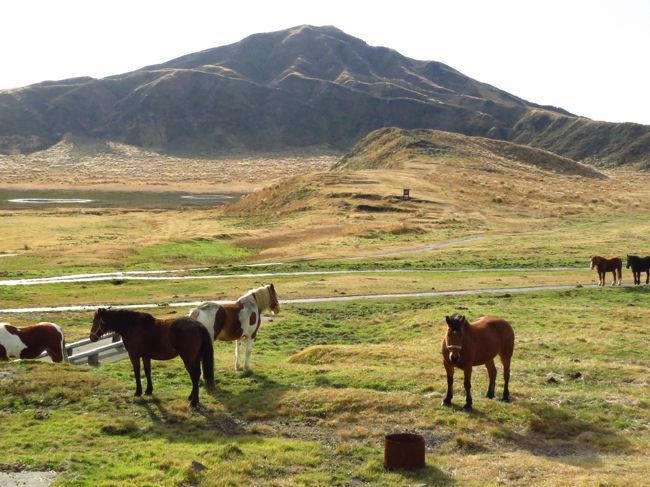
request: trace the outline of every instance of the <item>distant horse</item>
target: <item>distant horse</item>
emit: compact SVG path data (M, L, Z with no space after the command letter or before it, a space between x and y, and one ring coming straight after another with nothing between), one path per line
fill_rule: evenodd
M635 285L641 284L641 272L646 272L646 284L649 284L650 278L650 256L643 257L628 255L627 256L626 268L631 268L632 270Z
M596 269L599 276L599 286L605 286L606 272L612 272L614 279L612 286L617 285L617 271L618 273L618 285L620 286L622 282L622 263L621 259L617 257L605 258L598 256L592 256L590 262L590 269Z
M147 313L125 310L100 308L95 313L90 334L91 341L96 342L105 332L114 331L121 336L132 364L136 383L135 396L142 396L140 372L140 358L142 361L147 381L146 395L152 394L153 390L151 378L151 360L168 360L180 355L192 381L192 390L188 398L193 407L197 405L199 400L198 388L202 364L204 377L208 391L214 390L214 362L212 341L205 327L195 320L185 317L166 319L158 319Z
M64 334L60 327L55 324L47 322L42 322L35 325L21 328L14 327L8 323L0 323L0 360L7 360L11 358L33 359L37 357L45 350L51 358L53 362L68 362L68 356L66 351Z
M442 405L450 406L453 395L453 377L455 368L463 369L464 375L464 386L466 394L466 402L463 409L472 410L471 383L472 367L478 365L486 365L489 377L488 398L493 398L495 393L495 384L497 371L493 358L498 354L503 365L504 385L502 400L509 401L509 387L510 365L514 347L514 332L510 324L505 320L494 317L482 317L470 324L465 317L457 314L446 318L448 328L441 349L447 377L447 393Z
M190 311L189 316L201 322L208 330L213 340L230 341L236 340L235 353L235 370L241 370L240 363L240 346L246 342L246 353L244 367L245 371L250 371L250 357L256 336L261 323L261 313L268 310L275 314L280 312L279 298L272 283L267 285L251 290L234 302L222 304L214 302L205 302Z

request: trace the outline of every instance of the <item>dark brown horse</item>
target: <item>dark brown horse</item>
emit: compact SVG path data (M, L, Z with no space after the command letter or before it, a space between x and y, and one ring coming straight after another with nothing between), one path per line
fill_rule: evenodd
M153 390L151 378L151 360L168 360L180 355L192 381L192 390L188 398L192 406L197 406L199 398L198 391L202 364L206 388L211 392L214 388L214 362L212 341L205 327L195 320L188 317L165 319L158 319L147 313L125 310L100 308L95 313L89 338L95 343L105 332L114 331L121 336L132 364L136 382L135 396L141 396L142 392L140 373L140 358L142 361L147 381L146 395L152 394Z
M494 357L498 354L503 365L504 385L502 400L509 401L509 387L510 365L514 347L514 332L510 324L505 320L494 317L482 317L470 324L463 315L446 316L448 328L442 343L442 349L443 361L447 376L447 393L442 405L450 406L453 395L453 377L455 367L464 371L464 386L466 394L465 410L472 410L471 383L472 367L478 365L486 365L489 377L488 398L494 398L497 369L494 363Z
M646 284L649 284L650 278L650 256L642 257L631 255L627 255L626 268L631 269L633 274L634 282L635 285L641 285L641 272L646 272Z
M55 324L46 322L42 322L35 325L19 328L13 326L7 323L0 323L0 360L7 360L11 358L33 359L37 357L45 350L54 362L68 361L63 332L59 326Z
M604 258L600 256L592 256L590 262L590 268L597 270L599 277L599 286L605 286L606 272L612 272L614 279L611 286L618 284L620 286L622 282L622 262L620 258L616 257ZM618 282L617 279L617 272L618 274Z

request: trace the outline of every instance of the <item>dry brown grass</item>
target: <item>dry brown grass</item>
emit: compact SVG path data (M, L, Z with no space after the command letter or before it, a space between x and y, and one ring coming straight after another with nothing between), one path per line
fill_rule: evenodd
M219 191L242 192L250 191L270 182L298 174L328 169L337 159L336 155L329 153L306 155L289 154L281 155L251 155L205 159L180 157L158 153L141 148L113 142L99 142L67 138L48 149L30 154L0 155L0 180L5 187L56 188L68 187L98 189L125 189L150 190Z

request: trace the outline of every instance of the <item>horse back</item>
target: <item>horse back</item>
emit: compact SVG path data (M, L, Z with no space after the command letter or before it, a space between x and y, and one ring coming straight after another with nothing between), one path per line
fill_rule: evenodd
M514 347L514 331L509 322L501 318L489 316L485 316L471 323L472 337L476 342L477 350L482 348L486 349L486 353L493 356L499 353L511 354Z

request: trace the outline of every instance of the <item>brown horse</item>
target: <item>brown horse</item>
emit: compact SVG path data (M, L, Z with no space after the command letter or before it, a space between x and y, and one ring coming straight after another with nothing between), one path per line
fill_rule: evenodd
M617 285L617 272L618 274L618 285L620 286L622 282L622 260L617 257L604 258L600 256L592 256L590 259L590 269L596 269L599 276L599 286L605 286L606 272L612 272L614 279L611 286Z
M188 398L192 406L197 406L199 399L198 390L202 364L204 377L208 391L214 390L214 362L212 341L205 327L195 320L188 317L165 319L158 319L147 313L125 310L100 308L95 313L89 339L95 343L105 332L114 331L121 336L132 364L136 382L135 396L141 396L142 392L140 373L140 358L142 361L147 381L146 395L152 394L153 390L151 378L151 360L168 360L180 355L192 381L192 390Z
M15 327L7 323L0 323L0 360L7 360L11 358L33 359L37 357L44 351L48 353L53 362L68 362L68 357L65 346L65 341L63 332L59 326L55 324L46 322L42 322L35 325L21 328Z
M251 290L234 302L228 303L205 302L190 311L189 316L201 322L208 330L214 340L227 341L236 341L235 352L235 369L240 371L240 346L246 342L246 355L244 363L244 371L250 371L250 357L255 339L261 323L261 313L268 310L275 314L279 313L280 309L278 296L273 284L268 284Z
M502 400L509 401L509 387L510 365L514 347L514 332L510 324L505 320L494 317L482 317L470 324L463 315L446 316L448 328L442 343L442 349L443 361L447 376L447 393L442 405L450 406L453 395L453 375L456 367L464 371L464 386L466 394L466 403L463 409L472 410L471 383L472 367L478 365L486 365L489 377L488 398L494 398L497 369L494 363L494 357L498 354L503 365L504 385Z

